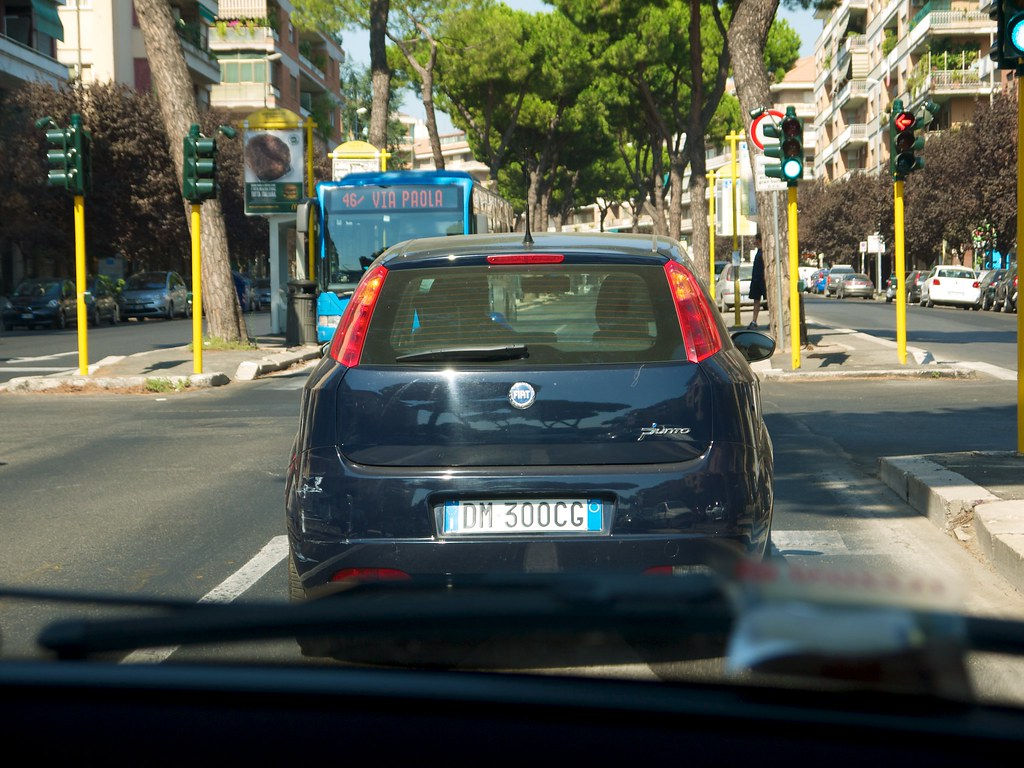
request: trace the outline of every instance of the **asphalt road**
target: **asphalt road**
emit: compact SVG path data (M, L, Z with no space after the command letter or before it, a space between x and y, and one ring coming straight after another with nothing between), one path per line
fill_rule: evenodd
M43 375L60 371L77 370L77 330L73 327L62 331L52 330L27 330L20 328L0 334L0 384L18 376ZM104 323L97 327L88 329L89 362L94 363L110 355L127 355L162 348L181 346L191 342L192 320L179 318L174 320L154 319L125 321L115 327ZM270 333L270 312L246 314L246 322L251 336Z
M165 396L61 395L6 395L0 397L3 427L0 448L0 584L177 597L195 601L214 590L245 601L285 599L283 500L285 467L296 424L298 398L304 371L221 388ZM777 553L791 562L895 573L907 582L916 574L941 579L952 604L978 613L1024 615L1024 598L956 542L909 509L874 477L877 456L916 452L1012 447L1012 387L981 377L972 381L935 380L801 384L770 382L764 386L765 416L775 443L777 488L773 540ZM32 637L50 619L83 613L94 616L102 611L4 599L0 604L4 656L36 655ZM207 649L163 649L134 658L171 662L210 656L293 662L302 661L292 641ZM1001 658L971 657L971 673L979 691L990 697L1020 697L1024 691L1024 663ZM661 678L687 673L674 666L640 660L616 670L586 669L586 673Z
M966 361L981 361L1016 372L1016 315L989 311L963 310L951 307L924 308L912 303L907 310L907 344L925 349L941 360ZM805 313L808 318L820 318L832 326L850 328L882 338L895 341L895 304L854 299L836 300L805 294Z

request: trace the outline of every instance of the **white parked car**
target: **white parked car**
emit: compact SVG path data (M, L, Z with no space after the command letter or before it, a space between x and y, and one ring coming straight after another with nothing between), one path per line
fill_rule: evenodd
M731 309L735 306L734 289L735 271L739 269L740 287L740 307L753 307L753 302L749 297L751 279L753 267L752 263L741 263L738 268L730 264L726 265L720 274L716 286L716 297L719 309L724 313L727 309ZM761 306L767 306L766 300Z
M930 307L940 304L959 306L965 309L972 308L976 310L980 308L980 282L976 272L971 268L956 266L936 266L921 283L921 306Z

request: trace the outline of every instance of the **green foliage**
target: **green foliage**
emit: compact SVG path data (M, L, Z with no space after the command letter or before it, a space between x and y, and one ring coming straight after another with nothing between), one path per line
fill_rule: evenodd
M896 46L898 42L898 39L894 30L890 29L886 29L884 32L884 37L882 47L883 56L887 56Z
M787 71L791 69L799 57L799 52L801 41L799 36L785 19L776 19L770 27L764 51L764 58L767 71L775 83L781 81Z
M188 379L178 379L174 380L166 378L147 378L145 385L146 391L157 393L161 393L182 392L190 386Z

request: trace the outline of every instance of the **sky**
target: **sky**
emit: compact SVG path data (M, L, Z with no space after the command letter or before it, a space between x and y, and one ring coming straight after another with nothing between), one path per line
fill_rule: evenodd
M814 18L811 11L802 9L789 10L781 6L777 16L786 20L795 29L801 40L800 57L813 55L815 40L822 27L822 22ZM349 59L364 65L369 65L368 32L357 29L348 29L343 32L343 46ZM421 101L411 92L404 92L402 105L399 111L421 118L425 115ZM553 8L540 0L503 0L511 7L530 12L549 11ZM438 130L442 134L455 130L447 114L437 112Z

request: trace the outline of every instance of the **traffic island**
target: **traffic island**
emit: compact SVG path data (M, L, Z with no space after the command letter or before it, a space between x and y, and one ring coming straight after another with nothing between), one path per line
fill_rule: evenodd
M1024 455L1013 452L980 452L973 452L885 457L879 459L879 478L909 505L984 559L1017 590L1024 592Z

